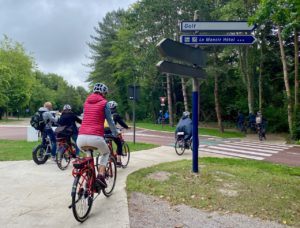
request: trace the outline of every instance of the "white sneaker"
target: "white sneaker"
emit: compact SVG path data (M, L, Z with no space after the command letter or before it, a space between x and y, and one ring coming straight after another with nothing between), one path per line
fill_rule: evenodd
M56 157L55 156L51 156L51 160L55 162L56 162Z

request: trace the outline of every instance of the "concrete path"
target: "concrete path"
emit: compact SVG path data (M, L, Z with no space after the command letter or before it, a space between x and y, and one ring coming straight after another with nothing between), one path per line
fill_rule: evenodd
M44 165L37 166L33 161L0 162L1 183L0 188L0 227L20 227L24 228L39 227L115 227L129 227L129 218L127 196L125 189L127 175L139 169L163 162L174 161L182 159L191 159L191 150L186 151L182 156L176 155L174 148L168 147L160 147L154 149L137 152L132 153L129 165L126 169L118 169L117 183L113 194L110 198L106 198L102 193L95 201L90 216L83 224L78 223L74 218L72 212L68 207L71 202L71 190L73 179L71 173L72 169L71 165L67 170L63 171L59 170L56 164L50 160ZM216 155L201 153L201 156L218 156Z

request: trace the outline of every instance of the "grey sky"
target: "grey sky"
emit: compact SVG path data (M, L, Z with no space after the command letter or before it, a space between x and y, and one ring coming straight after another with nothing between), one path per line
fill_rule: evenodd
M88 63L89 48L85 44L90 41L90 35L94 34L94 28L97 24L105 16L107 12L121 8L127 9L129 5L137 1L135 0L0 0L0 39L2 39L4 34L16 41L23 43L27 52L33 56L38 66L38 69L46 73L56 73L62 76L71 84L76 86L81 85L86 87L87 83L84 83L90 69L82 64Z

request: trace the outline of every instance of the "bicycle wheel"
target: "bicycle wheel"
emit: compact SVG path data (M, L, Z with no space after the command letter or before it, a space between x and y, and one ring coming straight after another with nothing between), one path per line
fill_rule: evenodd
M56 160L57 166L60 168L58 169L65 170L67 168L70 162L71 158L70 156L71 152L68 150L70 150L69 146L67 149L63 146L59 148L58 147L58 151L56 156Z
M185 143L183 138L180 138L176 140L175 145L175 150L178 155L182 155L184 153L185 149Z
M122 146L122 154L121 159L122 167L125 168L126 168L129 162L130 158L130 150L128 145L125 141Z
M39 145L33 149L32 154L33 161L38 165L40 165L46 163L51 152L51 149L49 145L44 148L44 145L41 144Z
M73 184L72 191L72 208L73 214L76 220L80 222L84 222L88 217L88 215L90 212L93 204L94 194L92 190L93 178L93 171L90 169L85 169L82 173L81 175L76 176Z
M106 166L105 176L105 180L107 184L107 187L103 189L102 188L103 194L107 197L108 197L112 195L112 192L115 186L116 181L117 173L116 161L114 157L110 156L110 158Z

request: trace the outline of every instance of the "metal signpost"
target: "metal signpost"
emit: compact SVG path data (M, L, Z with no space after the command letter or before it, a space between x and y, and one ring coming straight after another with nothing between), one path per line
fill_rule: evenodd
M193 159L193 172L198 173L198 150L199 146L198 131L198 84L198 79L205 79L207 73L200 67L205 67L207 59L206 54L202 49L192 47L170 39L163 39L156 45L163 57L173 58L193 65L185 65L171 62L167 61L161 61L156 65L159 71L165 73L169 73L186 77L193 78L193 95L192 93L193 100L192 104L193 110Z
M198 147L199 143L198 132L198 79L204 79L206 75L205 71L202 69L206 64L207 59L206 54L203 50L188 45L246 45L253 44L256 40L254 36L250 35L240 35L242 34L234 35L196 35L185 35L181 36L181 43L168 39L161 40L157 45L161 55L165 57L178 60L189 64L191 65L185 65L177 63L173 63L168 61L161 61L156 65L159 71L165 73L169 73L186 77L193 77L193 95L192 93L193 100L192 104L193 122L193 172L198 172ZM251 33L256 27L256 25L250 25L245 21L198 21L198 12L195 10L194 21L183 21L180 25L180 30L183 32L197 32L201 31L206 32L242 32Z
M196 44L201 45L247 45L252 44L256 42L256 38L254 36L250 35L181 35L180 38L181 43L185 44L194 45Z

